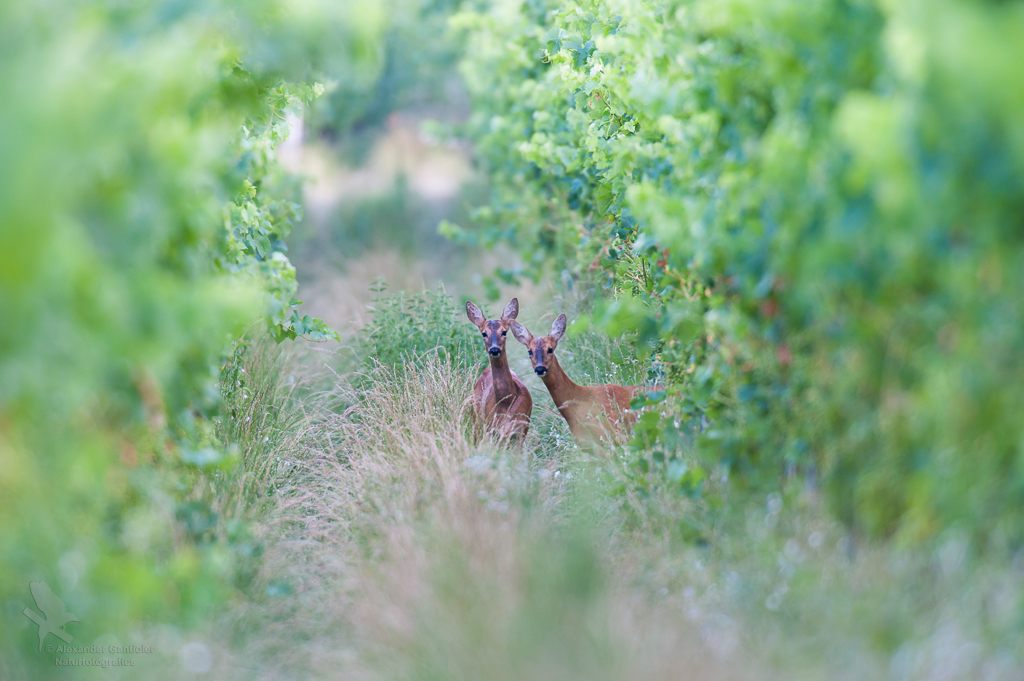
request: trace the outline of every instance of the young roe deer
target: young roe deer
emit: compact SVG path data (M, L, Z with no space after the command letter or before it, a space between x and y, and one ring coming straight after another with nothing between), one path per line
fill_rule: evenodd
M636 418L636 413L630 409L630 401L642 388L609 384L594 386L582 386L573 382L561 368L555 354L555 350L566 329L566 318L563 313L552 323L549 335L535 339L526 327L515 321L511 321L511 329L516 339L527 347L536 373L545 384L559 412L566 421L575 441L583 447L601 442L622 442Z
M478 417L486 427L502 437L514 436L524 439L529 427L532 408L532 398L528 389L518 376L509 367L505 348L507 333L519 311L518 298L512 298L498 320L488 320L474 302L466 301L467 318L481 331L489 357L489 367L483 371L476 383L473 392L474 408Z

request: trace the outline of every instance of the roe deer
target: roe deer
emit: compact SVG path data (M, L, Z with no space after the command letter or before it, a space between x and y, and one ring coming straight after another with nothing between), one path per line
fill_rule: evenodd
M483 422L484 426L503 437L516 436L523 439L528 431L532 409L532 398L528 389L518 376L510 369L505 351L506 337L510 325L518 314L519 307L517 298L512 298L498 320L487 320L480 309L472 301L467 301L466 307L468 319L480 329L488 352L490 365L480 376L473 389L473 400L477 418Z
M601 442L622 441L635 420L637 414L630 410L630 401L642 388L609 384L594 386L582 386L575 383L567 376L560 366L554 352L566 329L566 318L563 313L552 323L549 335L535 339L526 327L515 321L511 322L512 331L516 339L527 347L536 373L544 382L559 412L566 421L576 443L584 447Z

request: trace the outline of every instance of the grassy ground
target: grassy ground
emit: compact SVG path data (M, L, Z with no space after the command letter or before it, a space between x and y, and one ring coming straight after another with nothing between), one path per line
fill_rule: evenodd
M725 503L718 507L662 488L637 486L624 451L591 458L577 449L543 389L534 388L534 423L522 447L469 438L466 401L483 356L420 354L393 367L373 365L364 345L335 350L257 347L244 362L244 387L222 435L242 445L243 474L210 486L221 512L251 527L254 557L240 568L240 597L201 637L213 651L213 679L1021 679L1021 643L1011 635L1021 626L1024 565L996 566L975 561L954 534L929 553L903 551L892 545L860 545L822 511L814 488L782 488L769 492L732 488L729 481L713 480ZM616 354L607 340L586 336L564 340L566 369L585 383L601 378L637 379L638 367L603 360Z
M614 679L675 678L673 669L699 670L708 678L741 678L739 667L724 656L709 655L697 627L664 602L618 578L606 527L616 509L600 498L592 471L608 462L584 460L549 402L538 399L534 427L522 448L488 440L474 444L466 426L467 398L476 376L457 362L428 357L399 368L379 367L357 377L313 372L310 365L345 364L344 358L304 357L304 376L290 382L289 361L265 355L249 362L248 375L279 386L254 391L265 403L284 401L265 413L301 413L299 424L278 415L288 434L273 450L256 447L244 457L251 472L249 498L262 500L270 489L275 503L252 514L265 550L245 598L223 615L209 636L218 664L211 672L218 678ZM272 435L258 429L240 439L259 442ZM284 381L257 367L261 362L285 372ZM245 413L242 423L264 423L257 413ZM305 381L301 394L285 386Z

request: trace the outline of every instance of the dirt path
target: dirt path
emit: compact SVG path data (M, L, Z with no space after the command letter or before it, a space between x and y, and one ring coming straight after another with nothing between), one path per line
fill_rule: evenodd
M299 273L299 298L305 301L302 312L322 319L344 334L365 324L368 305L374 295L370 285L382 278L392 290L416 293L443 285L450 294L472 296L484 303L483 281L497 266L512 267L519 257L500 248L495 250L467 249L446 242L435 234L441 219L465 219L465 189L476 181L467 147L444 144L420 131L422 122L415 114L393 114L382 132L374 137L369 153L358 168L340 162L339 151L318 140L303 139L299 120L293 120L293 133L278 151L283 165L291 172L304 177L305 224L295 233L292 259ZM542 299L548 288L524 281L516 287L500 285L502 296L518 295L524 302Z

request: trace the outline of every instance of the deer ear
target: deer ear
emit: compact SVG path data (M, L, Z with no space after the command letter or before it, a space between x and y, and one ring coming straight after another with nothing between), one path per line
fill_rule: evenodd
M514 337L521 343L528 346L533 338L532 334L523 325L518 322L513 320L510 325Z
M567 323L566 315L560 314L552 324L550 331L550 337L557 342L561 339L565 332Z
M481 326L486 322L486 318L478 306L477 306L471 301L467 301L466 306L467 316L472 323L479 327Z
M502 318L512 320L516 319L519 311L519 305L517 297L513 297L510 302L506 306L502 314Z

